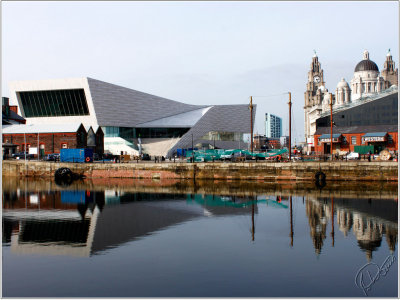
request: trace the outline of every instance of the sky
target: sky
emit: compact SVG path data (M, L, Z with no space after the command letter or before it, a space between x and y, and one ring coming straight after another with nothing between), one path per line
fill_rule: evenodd
M265 133L265 112L283 117L283 134L288 135L288 92L292 93L293 110L292 131L294 141L304 141L304 93L306 89L307 76L315 49L320 60L328 91L332 93L343 76L348 82L352 79L355 65L362 60L362 52L367 49L381 71L389 47L397 68L399 63L399 3L395 1L330 1L322 2L281 1L187 2L82 2L74 1L12 2L2 1L2 96L9 97L8 82L14 80L30 80L60 78L89 77L166 98L190 104L248 104L251 95L257 111L254 133Z

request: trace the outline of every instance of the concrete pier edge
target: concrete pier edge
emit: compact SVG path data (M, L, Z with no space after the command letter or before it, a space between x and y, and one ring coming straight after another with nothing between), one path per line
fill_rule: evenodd
M322 171L326 176L326 181L398 181L398 163L391 161L366 162L362 161L342 162L301 162L283 163L261 162L249 162L235 163L225 162L203 163L168 162L156 163L84 163L62 163L30 161L10 161L2 161L2 168L3 176L32 177L54 177L54 173L58 168L65 167L70 168L73 172L84 175L88 178L125 178L148 179L201 179L224 180L253 180L273 182L282 181L314 181L316 172Z

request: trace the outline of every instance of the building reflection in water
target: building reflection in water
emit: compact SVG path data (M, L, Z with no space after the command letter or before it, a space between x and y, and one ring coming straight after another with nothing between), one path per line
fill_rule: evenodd
M290 227L289 238L292 248L295 243L295 227L293 221L294 203L291 197L272 196L261 199L256 196L243 197L193 194L133 193L111 190L100 191L78 190L61 190L31 191L16 189L18 190L3 190L3 243L10 243L13 253L36 253L58 255L89 256L146 236L175 225L204 216L242 215L248 217L251 222L251 240L255 241L256 235L255 215L258 214L259 206L265 204L270 208L288 209L289 215L288 222ZM331 247L335 245L334 219L335 213L339 231L346 237L351 233L354 235L361 250L365 252L367 260L371 260L373 254L381 245L384 234L390 250L394 253L397 241L397 202L391 200L323 198L307 196L297 205L305 205L305 212L308 219L311 239L317 256L321 253L327 238L327 231L330 225Z
M397 240L397 201L377 199L343 199L337 198L329 204L326 198L315 198L309 197L306 201L306 213L308 218L310 229L310 235L313 242L316 254L320 254L324 245L328 223L331 222L332 230L331 228L332 246L334 246L334 214L336 210L338 228L346 238L351 231L353 233L361 250L365 252L367 260L370 261L373 256L373 251L375 251L381 246L383 235L386 235L386 241L391 252L394 253Z
M117 191L108 191L94 192L87 190L63 190L51 192L43 191L37 192L15 193L11 191L3 191L3 243L11 243L11 250L15 253L34 253L56 255L89 256L151 234L169 227L203 216L236 215L251 215L258 212L255 200L248 198L210 195L165 194L153 193L125 193ZM196 205L187 205L192 202Z

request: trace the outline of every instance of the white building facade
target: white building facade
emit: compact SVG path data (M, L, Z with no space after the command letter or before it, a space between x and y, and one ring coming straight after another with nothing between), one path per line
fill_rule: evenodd
M229 149L241 147L247 149L247 144L243 137L251 132L247 105L191 105L138 91L87 77L83 78L20 81L9 82L10 96L10 103L17 106L21 114L26 120L26 124L44 124L48 126L59 124L81 123L86 127L96 128L100 126L104 133L104 150L116 154L138 155L141 148L145 149L145 153L158 156L172 156L179 149L186 149L198 145L212 145L219 148ZM253 119L257 110L253 109ZM209 139L212 132L213 139Z
M316 121L325 113L330 111L332 101L332 109L335 110L364 101L370 97L375 97L384 91L394 86L398 87L398 69L396 69L389 48L382 72L379 72L379 67L370 59L368 50L363 51L363 59L356 65L353 76L349 85L343 77L332 94L326 89L323 77L323 70L316 54L313 56L312 61L308 75L308 80L305 95L304 115L305 119L304 125L305 137L307 145L306 151L314 151L314 134L316 130Z

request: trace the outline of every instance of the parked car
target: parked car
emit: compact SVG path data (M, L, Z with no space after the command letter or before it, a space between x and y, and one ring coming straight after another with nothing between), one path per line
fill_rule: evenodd
M59 153L54 153L52 154L47 154L44 158L45 161L59 161L60 155Z
M12 154L12 158L17 159L25 159L25 155L26 153L26 158L29 159L33 159L34 157L34 155L32 154L27 153L29 152L20 152Z
M230 160L228 161L232 160L232 154L224 154L220 156L220 159L223 160Z
M298 161L302 160L302 157L300 156L293 156L291 157L292 161Z
M97 153L93 153L93 160L96 161L100 160L99 155Z
M347 156L346 154L346 159L348 160L352 160L359 159L359 153L355 152L350 152Z
M150 161L151 159L150 155L145 153L143 153L141 157L142 160L146 161Z
M107 160L114 160L117 156L110 153L104 153L102 159Z

